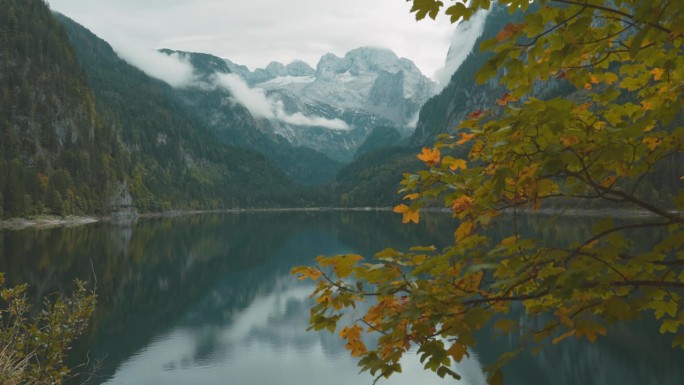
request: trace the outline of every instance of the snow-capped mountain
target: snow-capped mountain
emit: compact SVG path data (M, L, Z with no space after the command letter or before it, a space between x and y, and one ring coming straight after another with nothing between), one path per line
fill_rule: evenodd
M420 108L434 92L435 84L421 73L414 63L407 59L398 57L390 50L378 48L363 47L348 52L343 58L329 53L320 58L315 70L303 61L294 61L286 65L274 61L265 67L250 71L247 67L225 60L227 67L254 90L260 90L269 101L274 104L276 112L273 117L268 117L273 131L295 145L308 147L322 152L337 160L348 161L372 130L378 126L395 126L405 137L411 133ZM243 102L238 95L234 95L238 103ZM343 123L333 127L329 122ZM245 107L250 108L247 101Z

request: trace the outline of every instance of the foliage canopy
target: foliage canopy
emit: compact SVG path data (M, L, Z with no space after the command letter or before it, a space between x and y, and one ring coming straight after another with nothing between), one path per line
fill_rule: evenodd
M75 291L69 296L56 298L52 302L46 299L44 308L39 311L33 309L27 297L28 286L24 284L11 287L4 287L4 275L0 272L0 383L7 385L29 385L60 384L70 376L70 370L64 364L66 354L74 340L86 330L91 315L95 307L96 295L88 290L83 282L77 280Z
M480 47L494 54L477 75L477 81L498 81L508 89L489 110L472 111L454 133L442 135L437 143L417 156L427 167L415 174L405 174L402 191L407 202L394 208L408 222L419 222L421 208L439 203L461 220L451 245L441 250L419 246L404 252L388 249L378 253L371 264L356 254L317 258L318 267L296 267L292 273L317 281L316 304L311 310L310 328L335 331L342 316L361 302L374 298L365 314L339 331L352 355L360 358L359 365L379 378L401 371L400 358L416 345L426 369L459 378L450 365L463 359L476 344L474 333L485 327L526 336L520 349L503 355L488 368L490 384L502 383L501 367L523 348L537 349L574 337L595 341L612 323L649 314L658 320L661 333L674 333L673 346L684 347L684 233L682 171L684 60L684 8L678 0L501 0L510 12L524 11L524 22L510 24ZM612 208L645 210L650 216L634 223L617 223L608 218L598 221L590 237L571 245L548 244L545 240L522 237L515 220L520 211L536 211L552 202L563 205L599 202ZM490 8L491 0L445 3L433 0L412 0L417 19L445 14L454 22L469 19L475 12ZM651 231L658 227L669 234L650 250L637 250L626 234L630 231ZM566 82L577 90L567 98L535 99L535 88L544 82ZM653 171L667 167L671 177L657 185L669 191L668 199L650 199ZM486 229L501 223L504 211L513 214L508 237L494 241ZM522 322L508 313L514 307L522 307L529 316L545 320L542 324ZM364 334L378 343L372 348L366 346Z

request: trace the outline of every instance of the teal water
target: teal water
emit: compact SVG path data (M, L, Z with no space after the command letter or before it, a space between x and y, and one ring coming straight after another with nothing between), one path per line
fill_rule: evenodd
M369 256L388 246L406 248L415 245L447 245L451 240L454 223L447 215L426 215L418 226L402 225L397 214L378 212L311 212L204 215L140 220L133 225L96 224L71 228L0 232L0 271L5 271L10 283L31 282L36 300L53 291L68 290L75 277L98 283L99 303L91 329L74 350L72 362L90 362L87 371L73 383L89 379L96 384L145 385L149 384L246 385L290 384L364 385L373 383L370 374L358 374L358 368L337 337L328 333L306 332L312 284L303 283L288 274L292 266L311 263L315 256L351 252ZM550 347L537 355L524 354L506 369L506 385L598 384L684 384L684 353L671 349L668 337L660 335L652 319L616 326L594 344L573 340ZM464 376L460 384L477 385L486 383L481 367L515 345L515 336L495 339L484 331L475 352L454 369ZM524 230L567 243L589 233L588 219L574 218L552 222L548 216L522 220ZM423 371L418 359L409 355L403 364L404 372L379 384L454 384ZM640 234L639 242L648 242L658 234Z

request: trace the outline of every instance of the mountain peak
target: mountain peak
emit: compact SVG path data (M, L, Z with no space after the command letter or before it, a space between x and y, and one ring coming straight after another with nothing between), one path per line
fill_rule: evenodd
M408 59L399 58L393 51L385 48L365 46L348 51L343 58L341 58L331 53L325 54L320 60L317 66L316 73L317 77L328 78L348 72L352 75L357 76L363 74L378 74L382 72L387 72L395 74L400 71L419 72L416 66Z

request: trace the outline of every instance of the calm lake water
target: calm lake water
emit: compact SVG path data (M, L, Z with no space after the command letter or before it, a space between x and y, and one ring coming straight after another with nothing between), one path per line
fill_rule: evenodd
M289 213L218 214L141 220L132 225L97 224L44 230L0 231L0 271L4 271L10 283L31 282L36 300L51 292L70 289L73 278L92 280L96 274L99 301L92 327L74 350L75 362L100 363L92 382L111 385L259 385L282 384L313 385L371 385L372 377L366 373L361 374L339 338L329 333L306 332L312 283L303 283L288 274L292 266L311 263L315 256L352 252L369 256L386 247L405 248L415 245L447 245L451 240L454 223L447 215L425 215L418 226L401 225L399 215L382 212L335 212ZM684 353L670 348L670 338L660 335L653 320L646 319L612 328L607 336L593 344L574 340L550 347L536 356L524 354L506 369L506 385L603 384L607 385L684 384ZM496 338L484 331L475 352L454 369L464 376L461 382L443 380L423 370L416 357L408 356L402 373L378 384L486 384L481 367L517 343L512 337ZM577 218L553 221L544 216L525 219L525 230L567 242L589 233L588 219ZM639 240L645 242L657 236L640 234ZM90 376L85 374L76 384Z

